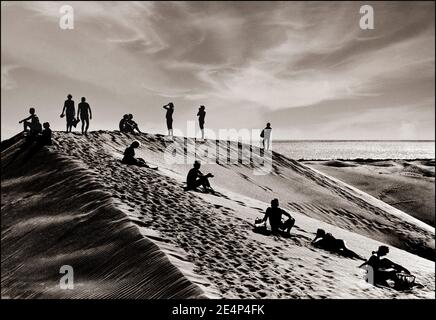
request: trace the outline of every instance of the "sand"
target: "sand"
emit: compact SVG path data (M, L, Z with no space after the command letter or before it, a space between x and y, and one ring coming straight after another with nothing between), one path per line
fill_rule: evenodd
M381 161L361 160L359 161L305 161L304 163L327 174L358 188L387 203L430 225L434 226L435 220L435 164L434 160L389 160Z
M274 172L265 176L255 176L249 164L207 164L202 172L212 171L216 176L211 180L217 193L213 195L183 190L183 182L191 164L168 164L163 161L163 151L168 145L190 140L179 138L172 142L159 135L144 134L136 136L100 131L90 133L88 137L77 134L54 133L54 146L46 147L27 160L25 151L16 157L19 141L2 145L2 297L51 297L186 298L435 298L434 269L434 228L362 191L300 163L274 153ZM391 246L390 258L411 270L423 287L404 292L374 287L364 281L364 270L357 268L361 261L349 259L310 246L317 228L322 228L345 240L350 247L362 256L367 256L382 243ZM273 197L279 197L282 206L297 220L290 239L260 235L252 231L253 220L262 214ZM125 166L120 161L124 148L136 139L142 143L136 155L157 166L158 170ZM70 292L58 289L60 264L70 264L76 268L76 288ZM13 163L5 167L14 156Z

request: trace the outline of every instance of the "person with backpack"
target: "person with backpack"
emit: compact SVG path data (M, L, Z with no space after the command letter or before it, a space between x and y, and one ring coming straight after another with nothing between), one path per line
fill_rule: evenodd
M260 135L261 138L263 138L262 142L263 146L263 149L268 151L270 148L271 130L272 132L271 124L269 123L267 123L265 128L262 131Z

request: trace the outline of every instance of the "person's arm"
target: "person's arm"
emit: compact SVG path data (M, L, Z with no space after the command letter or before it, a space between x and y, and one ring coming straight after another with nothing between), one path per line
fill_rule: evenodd
M77 114L77 119L79 119L80 109L81 111L82 105L80 104L78 105Z
M90 117L91 120L92 118L92 111L90 105L89 107L89 103L88 105Z
M32 115L31 115L27 117L26 118L19 121L19 123L21 123L30 119L34 116Z
M169 109L168 105L164 105L163 108L167 110Z
M61 115L62 117L65 113L66 105L66 101L65 100L64 105Z
M270 215L270 210L271 212L270 208L268 208L265 213L264 218L263 217L262 222L266 222L268 219Z

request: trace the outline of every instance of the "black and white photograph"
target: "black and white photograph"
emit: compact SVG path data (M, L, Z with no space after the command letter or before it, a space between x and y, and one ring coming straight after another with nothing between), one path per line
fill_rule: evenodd
M75 1L1 1L1 300L156 300L179 301L165 310L166 318L190 315L192 320L215 315L237 319L239 315L268 315L267 301L324 300L435 300L435 2L429 1ZM213 301L215 308L189 307L184 301Z

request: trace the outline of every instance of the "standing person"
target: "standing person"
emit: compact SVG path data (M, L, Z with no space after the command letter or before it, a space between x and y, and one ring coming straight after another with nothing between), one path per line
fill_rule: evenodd
M271 130L272 132L271 124L269 123L267 123L265 128L262 131L260 136L263 138L262 144L263 142L263 149L268 151L270 148Z
M35 109L34 107L30 107L29 111L30 115L24 119L20 120L19 123L23 123L24 131L25 132L29 131L28 130L27 131L28 127L31 132L33 127L34 129L37 118L37 117L35 113ZM29 120L31 121L28 121Z
M81 101L77 109L77 120L79 120L79 114L80 116L80 120L82 120L82 133L88 134L89 122L90 119L92 119L92 113L91 108L86 100L86 98L82 97Z
M76 124L75 119L75 105L71 94L69 94L66 101L64 102L64 106L62 112L61 117L64 117L66 113L66 133L67 132L71 132L72 130L72 126Z
M202 140L204 140L204 125L206 112L205 111L205 106L201 105L197 114L199 123L200 131L201 129Z
M171 102L166 105L162 107L167 110L166 115L166 121L167 125L168 133L169 136L173 136L173 126L172 128L173 118L174 106L172 102Z
M287 212L279 207L279 200L274 198L271 202L271 207L267 208L264 218L263 217L262 222L266 222L269 219L270 226L273 234L277 234L282 231L289 235L291 229L295 223L295 219ZM282 215L288 216L288 220L282 223Z

